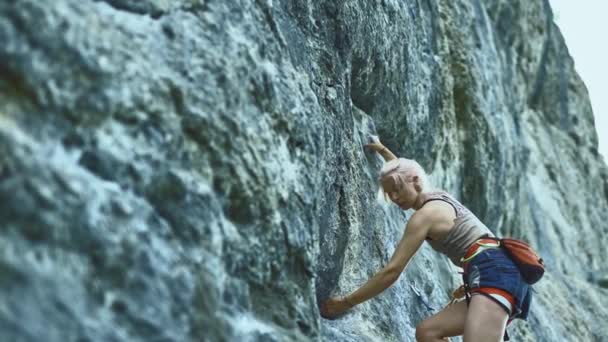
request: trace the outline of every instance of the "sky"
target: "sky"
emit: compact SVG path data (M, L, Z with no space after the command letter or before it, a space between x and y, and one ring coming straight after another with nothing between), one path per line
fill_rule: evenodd
M604 156L604 160L608 163L608 94L604 94L608 88L608 38L608 21L606 17L608 10L608 0L549 0L554 14L554 21L558 26L564 37L570 54L573 58L576 70L587 87L595 119L595 124L599 140L599 152Z

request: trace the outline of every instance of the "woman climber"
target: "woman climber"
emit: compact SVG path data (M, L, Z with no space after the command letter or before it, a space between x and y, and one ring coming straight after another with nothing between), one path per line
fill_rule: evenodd
M326 318L335 318L351 308L379 294L395 282L425 240L437 251L446 254L453 263L464 270L463 279L465 284L461 291L466 293L467 300L458 301L448 306L438 313L422 321L416 328L416 340L421 341L446 341L447 337L463 335L466 342L483 341L500 341L505 334L506 325L514 318L526 319L531 299L531 288L522 277L517 267L499 246L492 233L476 216L447 193L442 191L429 191L425 172L416 161L397 157L374 136L374 141L366 146L379 153L387 161L381 170L379 180L386 195L403 210L413 208L415 212L408 221L404 234L388 264L356 291L340 298L330 298L321 305L321 315Z

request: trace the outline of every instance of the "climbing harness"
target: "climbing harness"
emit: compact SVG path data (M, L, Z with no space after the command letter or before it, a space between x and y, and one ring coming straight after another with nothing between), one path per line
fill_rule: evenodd
M500 247L500 242L493 239L483 238L474 242L473 244L467 251L460 261L464 264L466 263L485 250Z

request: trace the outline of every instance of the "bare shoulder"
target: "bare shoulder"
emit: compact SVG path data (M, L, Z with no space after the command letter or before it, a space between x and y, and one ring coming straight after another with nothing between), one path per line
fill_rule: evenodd
M432 201L427 203L421 208L415 212L411 219L414 219L415 216L417 220L431 224L448 221L451 222L457 217L453 208L450 204L443 201L436 200L438 201Z
M453 226L456 215L454 208L450 204L443 201L431 201L426 204L413 215L412 220L415 215L419 217L420 222L424 222L423 225L425 229L427 237L436 240L441 239L447 235Z
M435 210L430 209L428 205L425 206L416 211L409 219L408 225L417 226L427 225L432 223L435 217Z

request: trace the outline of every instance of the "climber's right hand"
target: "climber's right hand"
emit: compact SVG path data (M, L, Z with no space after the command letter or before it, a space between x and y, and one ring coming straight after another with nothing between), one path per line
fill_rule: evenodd
M378 137L379 136L371 135L370 135L368 139L368 143L364 145L366 147L371 149L376 152L379 152L385 148L385 147L380 141Z
M323 318L330 319L334 319L336 318L351 308L353 306L349 304L346 299L342 298L330 298L322 304L320 309L320 313Z

